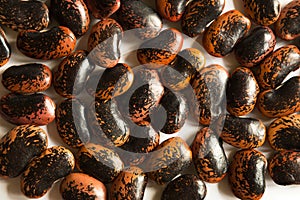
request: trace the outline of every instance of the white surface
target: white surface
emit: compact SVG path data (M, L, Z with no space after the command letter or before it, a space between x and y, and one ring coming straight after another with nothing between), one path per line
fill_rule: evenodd
M266 181L266 190L262 200L280 200L284 199L295 200L299 199L300 186L281 186L274 184L267 174ZM1 74L8 66L19 64L24 64L30 62L40 62L46 64L54 70L60 61L61 60L49 61L45 61L28 58L23 55L17 50L15 40L17 33L4 27L5 30L12 48L12 56L8 64L1 68L0 69ZM207 200L233 200L237 199L231 191L227 178L217 184L207 184ZM19 177L7 180L0 179L0 200L11 199L27 199L20 191ZM226 67L230 71L239 65L232 54L222 59L209 56L202 48L201 50L206 54L207 64L220 64ZM136 45L135 43L123 41L122 45L122 50L123 56L121 61L130 64L131 66L138 65L134 52L129 55L126 52L130 49L135 49ZM164 187L156 185L156 184L150 181L146 190L144 200L159 200ZM194 126L192 123L187 122L183 129L178 133L171 136L177 135L185 139L190 145L199 127ZM50 141L50 146L57 144L64 145L58 135L56 129L54 122L44 127L47 130ZM59 183L55 183L52 189L43 197L40 199L47 200L52 200L61 199L59 192ZM243 12L241 5L240 0L227 0L224 12L235 8ZM2 136L8 131L15 126L6 122L2 119L0 119L0 136ZM185 41L184 48L191 47L199 47L199 43L201 41L201 37ZM58 103L63 99L54 92L52 86L46 93L57 103ZM79 38L77 49L86 49L88 33L80 39ZM264 146L259 148L268 158L273 151L266 142ZM229 159L237 149L226 144L224 144ZM261 115L256 109L250 116L255 116L263 120L267 124L271 121ZM164 20L167 27L180 27L178 23L170 23ZM1 96L9 92L0 84L0 94ZM292 0L280 0L282 7ZM280 40L278 40L277 48L285 43ZM134 36L130 36L130 40L138 40ZM153 5L154 0L148 0L148 2ZM163 140L167 137L163 134L161 135ZM299 71L293 73L299 75ZM93 19L94 24L97 20ZM54 26L55 22L50 25Z

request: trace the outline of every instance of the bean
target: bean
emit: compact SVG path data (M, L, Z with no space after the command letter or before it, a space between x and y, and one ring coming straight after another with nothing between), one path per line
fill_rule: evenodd
M221 143L217 135L214 131L207 127L200 130L197 134L194 139L191 147L193 154L193 162L196 169L197 173L201 180L211 183L215 183L219 182L226 176L228 168L228 163L227 158Z
M6 36L2 28L0 26L0 67L5 65L9 60L11 56L11 48L6 38Z
M43 94L37 93L32 94L28 95L24 95L18 94L10 93L3 96L0 100L0 111L3 118L9 122L13 124L21 125L25 124L42 125L46 125L53 121L55 117L55 104L52 99L48 96Z
M86 0L88 7L94 17L98 19L104 19L109 17L119 9L121 4L120 1L121 0L104 0L100 1L96 0Z
M156 7L159 14L164 18L172 22L176 22L180 20L185 10L186 4L187 4L187 0L156 0Z
M287 150L300 150L300 114L290 114L292 115L285 116L277 119L272 122L269 127L268 130L267 134L269 143L272 148L278 151Z
M61 146L54 146L47 149L39 156L33 159L27 167L21 177L21 190L26 197L31 198L39 198L45 195L49 191L53 184L55 182L71 173L74 168L75 164L75 160L73 154L67 149Z
M30 64L16 65L12 66L8 68L3 72L2 77L2 83L4 87L12 92L19 93L34 93L44 91L48 89L51 85L52 81L52 73L49 67L43 64L35 63L28 63Z
M223 57L227 55L232 52L234 47L240 39L246 35L250 28L251 24L250 20L237 10L232 10L225 13L220 16L208 27L204 33L203 38L203 46L209 54L218 57Z
M46 132L42 129L33 125L22 125L16 127L12 129L3 136L0 140L0 162L1 166L0 171L0 176L6 178L11 178L16 177L22 173L33 158L43 152L47 148L48 142L47 136Z
M256 65L262 61L262 60L274 50L276 42L275 36L270 28L266 27L258 27L254 29L236 45L235 50L235 56L236 58L242 66L248 67L252 67Z
M32 58L38 59L49 60L63 57L68 55L74 50L76 43L76 38L75 36L68 27L58 26L59 27L54 27L47 31L41 32L30 30L22 31L18 33L17 40L17 48L25 55Z
M265 175L266 171L267 163L266 157L260 152L256 150L252 149L250 150L241 150L235 153L233 160L230 165L229 174L229 181L232 190L235 196L241 199L257 200L261 198L265 191Z

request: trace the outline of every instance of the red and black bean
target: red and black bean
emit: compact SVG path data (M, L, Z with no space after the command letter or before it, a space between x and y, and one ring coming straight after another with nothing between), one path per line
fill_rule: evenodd
M120 7L120 0L100 0L102 1L94 0L86 0L87 4L88 7L94 17L98 19L105 19L109 17L117 11Z
M228 164L227 157L218 136L216 132L209 128L205 127L200 130L196 135L194 139L191 147L193 155L193 162L197 172L200 179L210 183L215 183L219 182L226 176L228 168Z
M173 137L166 140L158 146L154 152L152 152L145 165L146 170L144 171L149 171L148 175L150 179L154 180L157 184L165 184L169 182L179 174L181 173L191 165L192 161L192 152L189 146L184 140L179 137Z
M107 68L111 68L115 66L118 62L120 58L120 48L121 40L123 36L123 30L121 26L113 19L108 18L96 23L92 28L88 40L88 51L90 52L88 57L91 62L92 63L101 67Z
M213 121L219 118L219 116L226 112L226 88L227 82L229 75L226 69L220 65L214 64L216 65L210 65L202 69L197 75L194 79L192 83L192 87L193 87L196 99L196 103L192 104L192 112L194 112L196 117L202 125L209 125Z
M161 74L162 81L164 85L175 91L181 90L189 86L193 78L195 77L196 73L200 71L204 66L206 61L204 56L203 53L199 50L195 48L187 48L178 53L175 58L170 64L169 66L163 68Z
M174 60L176 56L180 51L182 47L183 43L183 37L181 33L177 29L173 28L170 28L163 31L156 37L146 41L145 42L141 44L137 51L137 57L140 63L145 65L146 66L152 68L157 68L168 65L170 63Z
M243 0L244 5L244 9L245 11L255 23L266 26L270 25L276 22L279 17L281 8L280 2L277 0Z
M83 50L77 50L62 60L58 66L57 70L54 72L54 76L53 85L56 92L62 96L68 98L73 98L77 96L82 92L85 87L88 76L89 76L94 68L94 66L90 64L87 58L87 52Z
M260 92L259 86L251 70L245 67L237 67L232 73L228 81L227 86L226 92L227 104L227 109L230 114L237 116L241 116L246 115L252 112L252 111L255 107L259 90Z
M186 4L189 2L186 0L156 0L156 7L159 14L164 18L172 22L176 22L180 20L185 10Z
M0 100L0 112L3 118L9 122L15 124L22 125L26 124L41 125L46 125L53 121L55 117L55 104L53 100L48 96L40 93L36 93L28 95L9 93L9 94L2 96Z
M106 188L104 184L98 180L86 174L76 172L78 173L72 173L65 177L61 183L60 187L60 191L61 195L64 200L80 200L84 199L87 200L91 199L100 200L106 200L107 198L106 192Z
M45 195L49 191L53 184L53 183L69 174L73 171L75 164L75 160L72 152L64 147L60 146L54 146L47 149L40 155L32 160L29 164L24 172L21 177L21 190L26 197L31 198L39 198Z
M271 177L274 182L279 185L285 185L283 186L289 185L293 185L297 184L298 186L300 183L300 152L296 151L279 151L273 156L269 162L268 166L268 170Z
M6 35L2 28L0 26L0 67L5 65L9 60L11 56L11 49L10 45L7 40L6 37Z
M76 37L69 28L61 26L57 26L43 32L40 32L32 30L27 30L19 32L17 39L17 48L25 55L32 58L38 59L49 60L63 57L68 55L74 50L76 43Z
M259 147L263 145L265 141L266 135L266 128L262 121L257 119L251 118L241 118L230 115L227 115L224 122L222 131L221 132L220 136L223 141L237 148L244 149L250 149Z
M285 6L282 10L279 18L275 24L275 31L277 36L285 40L292 40L300 36L300 25L299 27L300 19L300 0L293 0Z
M209 54L218 57L223 57L227 55L232 52L234 47L237 43L242 38L246 35L249 30L251 26L250 20L237 10L232 10L225 13L220 16L208 27L204 33L203 38L203 46Z
M16 127L12 129L3 136L0 141L0 166L1 164L0 172L0 176L4 178L11 178L16 177L22 173L33 158L37 156L43 152L47 148L48 142L47 136L46 132L42 129L33 125L22 125Z
M90 21L90 19L87 7L83 0L51 0L51 4L50 11L52 15L53 15L60 25L67 27L77 36L81 36L85 34L89 27Z
M269 27L258 27L254 29L236 45L235 50L235 56L236 58L242 66L248 67L252 67L256 65L262 61L265 57L273 51L275 47L276 41L275 35Z
M39 31L47 28L50 21L49 16L49 12L48 8L46 4L40 1L36 0L29 1L21 0L16 1L10 1L6 3L1 3L0 8L0 23L16 31L28 30L32 30Z
M88 125L86 121L85 114L85 109L84 105L77 100L75 99L66 99L58 105L55 115L56 115L56 125L58 133L63 141L65 143L69 146L73 148L78 148L85 144L89 142L90 136Z
M292 45L287 45L278 49L274 52L271 54L259 64L259 68L258 72L256 76L259 84L263 89L267 89L271 88L273 89L279 86L287 76L290 72L295 71L300 68L300 52L298 48L296 46Z
M255 200L259 200L263 195L265 191L266 184L265 183L265 177L267 165L267 160L265 156L260 152L256 150L252 149L250 150L241 150L235 153L235 154L229 168L229 181L232 190L235 196L241 199Z
M286 116L277 119L271 123L268 129L267 135L270 146L274 149L278 151L285 150L292 150L299 151L300 149L300 114L294 114Z
M112 182L120 173L123 169L124 166L122 161L118 154L112 150L102 146L90 143L88 143L79 150L77 154L76 167L81 171L91 176L104 183L104 184Z
M129 167L131 168L126 169L118 175L118 177L114 180L110 189L110 199L113 200L143 200L145 190L148 182L148 178L146 174L140 168L133 166Z
M144 39L148 39L157 36L160 31L162 27L163 23L159 15L152 8L147 5L142 1L138 0L122 0L120 8L117 12L117 18L120 23L124 29L128 30L132 30L139 38Z
M162 194L161 200L179 200L177 199L184 200L192 200L190 199L197 200L202 200L205 198L207 191L205 183L200 179L196 176L192 174L186 174L178 177L170 182L164 190Z
M194 0L187 4L186 10L182 18L182 22L181 24L183 33L191 37L194 37L203 33L209 23L214 20L220 15L224 8L225 4L225 0Z
M34 93L44 91L48 89L51 85L52 81L52 73L49 67L43 64L37 63L30 63L28 64L18 65L12 66L8 68L3 72L2 77L2 83L4 87L12 92L19 93Z
M260 93L258 97L258 107L259 109L262 113L263 114L268 117L280 117L288 115L300 111L300 92L299 88L300 84L300 76L296 76L291 78L285 82L279 87L275 89L266 90Z

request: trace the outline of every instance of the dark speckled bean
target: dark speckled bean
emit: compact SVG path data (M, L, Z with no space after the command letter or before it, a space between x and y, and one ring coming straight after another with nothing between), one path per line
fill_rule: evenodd
M184 140L179 137L173 137L166 140L158 146L154 152L152 152L149 158L146 163L145 170L150 172L148 174L150 179L154 180L157 184L165 184L169 182L179 174L181 173L191 165L192 159L192 152L187 144Z
M58 133L63 141L68 145L71 147L76 148L80 147L89 141L90 137L88 126L85 117L85 108L78 100L74 99L67 99L60 103L56 110L56 125Z
M281 86L274 90L272 89L263 91L263 92L259 94L258 99L258 107L259 109L265 116L270 117L279 117L288 115L300 111L300 76L296 76L298 77L293 77L288 80L281 85Z
M173 28L170 28L163 31L156 37L146 41L143 43L141 45L137 51L137 57L140 63L144 64L148 67L157 68L167 65L173 61L181 49L183 44L183 37L181 33L177 30Z
M28 64L12 66L8 68L3 72L2 77L2 83L4 87L12 92L21 93L32 93L44 91L48 89L51 85L52 81L52 73L48 66L41 64L35 63L31 63L29 64Z
M17 48L25 55L32 58L48 60L53 59L60 58L68 55L74 50L76 43L76 38L75 36L68 27L58 26L59 27L54 27L47 31L41 32L30 30L20 32L17 37Z
M23 95L19 94L9 93L9 94L2 96L0 102L0 111L3 118L11 123L16 124L28 124L41 125L45 125L53 121L55 117L55 104L52 99L48 96L40 93L36 93L29 95Z
M227 109L232 115L239 116L247 115L247 114L251 113L255 106L257 100L257 96L260 90L259 91L259 86L251 70L247 68L243 67L239 67L234 70L234 71L228 81L227 86L226 92L227 104Z
M134 166L129 167L131 168L126 169L118 175L118 177L114 180L110 189L110 199L113 200L143 200L144 194L148 180L148 178L144 172L139 168Z
M294 151L280 151L275 154L271 159L268 165L268 170L271 177L276 184L281 185L292 185L296 184L299 185L300 183L300 152Z
M68 98L72 98L77 96L82 92L85 87L88 75L91 73L94 68L94 66L89 63L87 59L87 52L83 50L77 50L62 60L58 67L57 71L55 72L54 73L54 77L53 86L57 93L64 97Z
M153 9L146 5L143 1L137 0L122 0L120 8L117 13L117 18L120 23L124 29L129 30L130 30L134 29L134 33L139 37L142 39L147 39L155 37L160 31L162 27L162 21L160 17Z
M200 130L195 137L191 147L193 154L193 162L199 176L201 180L211 183L215 183L219 182L226 176L228 168L228 163L226 155L222 146L222 142L219 139L218 135L208 127L205 127Z
M83 0L51 0L51 13L62 26L65 26L69 28L76 36L80 36L84 35L87 30L88 30L90 22L90 19L87 7L84 2Z
M232 163L230 165L229 176L229 180L232 190L236 197L242 199L255 200L259 200L263 195L265 191L265 175L266 171L267 163L266 157L260 152L256 150L252 149L253 150L241 150L235 153Z
M120 58L120 49L121 40L123 36L123 30L121 26L113 19L108 18L97 23L92 27L88 40L88 50L90 53L88 59L93 63L99 66L107 68L111 68L115 66L118 62Z
M272 148L278 151L285 150L295 150L299 151L300 149L300 114L291 114L293 115L286 116L279 118L272 122L268 128L268 130L267 134L269 143Z
M100 0L102 1L96 0L86 0L87 2L88 7L94 17L99 19L108 18L120 8L120 0Z
M62 180L60 187L60 191L61 195L64 200L84 200L82 199L89 200L107 200L106 189L105 185L103 183L96 179L86 174L82 173L71 173Z
M237 10L232 10L225 13L220 16L208 27L204 33L203 38L203 46L209 54L218 57L222 57L227 55L232 51L234 47L240 39L246 35L250 28L251 24L250 20Z
M281 8L280 3L278 0L243 0L245 12L249 15L254 22L260 25L264 25L267 26L272 24L276 22L276 21L279 17Z
M250 149L259 147L263 145L265 141L266 135L266 128L262 121L257 119L251 118L241 118L230 115L227 115L225 119L222 131L220 135L223 141L237 148L246 149Z
M5 3L1 3L0 10L0 24L6 25L8 27L16 31L27 30L34 30L39 31L47 28L50 20L49 17L49 12L48 8L45 3L37 0L26 1L22 0L23 1L10 1L6 6Z
M188 1L186 0L156 0L156 7L159 14L166 19L170 21L175 22L180 20L185 10L186 5Z
M161 200L202 200L205 198L207 191L205 183L196 176L191 174L184 174L186 175L182 175L170 182L164 190L162 194Z
M119 156L116 152L100 145L89 143L84 146L79 150L77 154L76 167L80 170L99 180L105 184L113 181L119 174L123 169L124 165Z
M75 164L75 160L72 152L64 147L60 146L54 146L47 149L39 156L33 159L27 167L21 177L21 191L29 198L38 198L44 196L50 189L53 183L58 180L66 176L71 173L74 168Z
M275 31L277 36L285 40L292 40L300 36L300 25L299 27L300 19L300 0L293 0L282 9L281 13L279 18L275 24Z
M182 18L182 24L181 22L183 33L191 37L194 37L202 33L210 22L214 20L220 15L224 8L225 4L225 0L194 0L188 4L186 8L186 10Z
M257 78L258 82L262 88L266 89L273 88L273 89L279 86L289 73L296 70L300 68L300 52L298 48L296 46L292 45L287 45L278 49L267 57L266 59L262 61L259 65L259 69L257 74Z
M275 36L272 31L269 27L258 27L254 29L236 45L235 52L235 56L236 58L242 66L248 67L252 67L259 63L269 54L274 50L276 42Z
M6 38L6 36L2 28L0 26L0 67L5 65L9 60L11 55L11 49L9 44Z
M25 168L33 158L43 152L47 147L48 141L46 132L42 129L33 125L21 125L12 129L0 139L0 166L1 164L0 173L0 177L16 177L22 173Z

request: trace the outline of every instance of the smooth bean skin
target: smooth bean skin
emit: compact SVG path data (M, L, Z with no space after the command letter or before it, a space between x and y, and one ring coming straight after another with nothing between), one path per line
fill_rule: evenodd
M300 28L298 24L299 24L300 20L300 0L293 0L285 6L282 10L279 18L275 24L275 31L277 36L285 40L292 40L300 36Z
M300 77L296 76L291 78L285 82L279 87L275 89L272 89L266 90L260 93L258 97L258 107L262 114L263 114L268 117L274 118L275 117L280 117L288 115L300 111L300 92L299 88L300 84Z
M11 48L6 38L6 35L1 27L0 28L0 67L5 65L9 60L11 56Z
M258 64L259 63L268 55L274 50L276 44L276 40L275 36L273 32L270 28L266 27L258 27L254 29L236 45L235 50L235 56L236 58L242 66L248 67L252 67Z
M221 15L208 27L204 33L203 38L203 46L208 53L216 57L223 57L227 55L232 52L234 47L240 39L246 35L250 28L251 24L250 20L237 10L231 10Z
M46 125L52 122L55 118L55 110L56 106L53 100L48 96L40 93L36 93L28 95L9 93L9 94L2 96L0 100L0 112L2 117L9 122L13 124L22 125L28 124L39 125Z
M159 14L164 18L172 22L176 22L180 20L185 10L186 4L187 4L187 0L156 0L156 7Z
M258 0L242 0L244 4L244 9L245 11L251 18L256 24L267 26L272 24L276 22L279 17L281 9L280 1L276 0L262 0L264 1Z
M76 200L89 199L102 200L106 200L107 198L105 185L100 181L88 175L83 173L73 172L67 176L63 179L60 185L60 191L61 197L65 200Z
M265 191L266 184L265 183L265 177L267 165L267 160L265 156L260 152L251 148L250 150L242 150L238 151L234 154L233 159L230 165L229 170L229 181L231 188L233 192L236 197L241 199L258 200L262 197Z
M258 94L260 91L259 86L256 80L254 75L251 70L245 67L237 67L232 73L228 81L227 86L226 92L227 104L227 109L230 114L237 116L241 116L246 115L252 112L255 107L257 99Z
M24 172L21 177L21 190L24 195L29 198L39 198L45 195L49 191L52 186L54 182L66 176L72 172L75 166L75 159L71 151L61 146L54 146L47 149L38 156L31 161Z
M285 186L290 185L299 185L300 183L300 156L300 152L296 151L279 151L272 157L269 163L268 168L269 173L272 179L276 184Z
M41 32L30 30L25 30L18 33L17 40L17 48L25 55L31 58L47 60L55 59L67 56L74 50L76 43L76 38L72 31L69 28L61 26L57 26L43 32Z
M225 4L225 0L195 0L187 4L186 10L183 15L181 24L183 33L191 37L195 37L200 34L203 33L209 23L217 18L222 12L224 8Z
M7 132L0 140L0 163L1 167L0 172L0 176L3 178L12 178L16 177L22 173L30 162L34 157L39 155L46 149L48 144L48 140L46 132L42 129L36 126L32 125L22 125L14 128Z
M273 89L279 86L287 76L290 72L295 71L300 68L300 52L299 50L296 46L292 45L287 45L280 48L275 51L262 61L259 65L259 69L256 77L259 84L263 89L268 89L272 88Z
M43 64L35 63L28 63L30 64L16 65L12 66L8 68L3 72L2 77L2 83L4 87L12 92L19 93L24 93L22 94L41 92L46 90L51 86L52 82L52 73L49 67Z
M275 120L269 125L267 134L269 143L272 148L277 151L288 150L292 150L296 151L300 150L300 114L293 114L279 118Z
M88 7L94 17L98 19L105 19L109 17L114 13L120 8L121 2L120 0L104 0L100 1L96 0L86 0L87 4Z
M226 155L222 146L222 144L217 135L214 131L207 127L200 130L196 135L194 139L191 147L193 155L193 162L197 172L198 176L203 180L210 183L215 183L219 182L226 176L228 168L228 163Z

